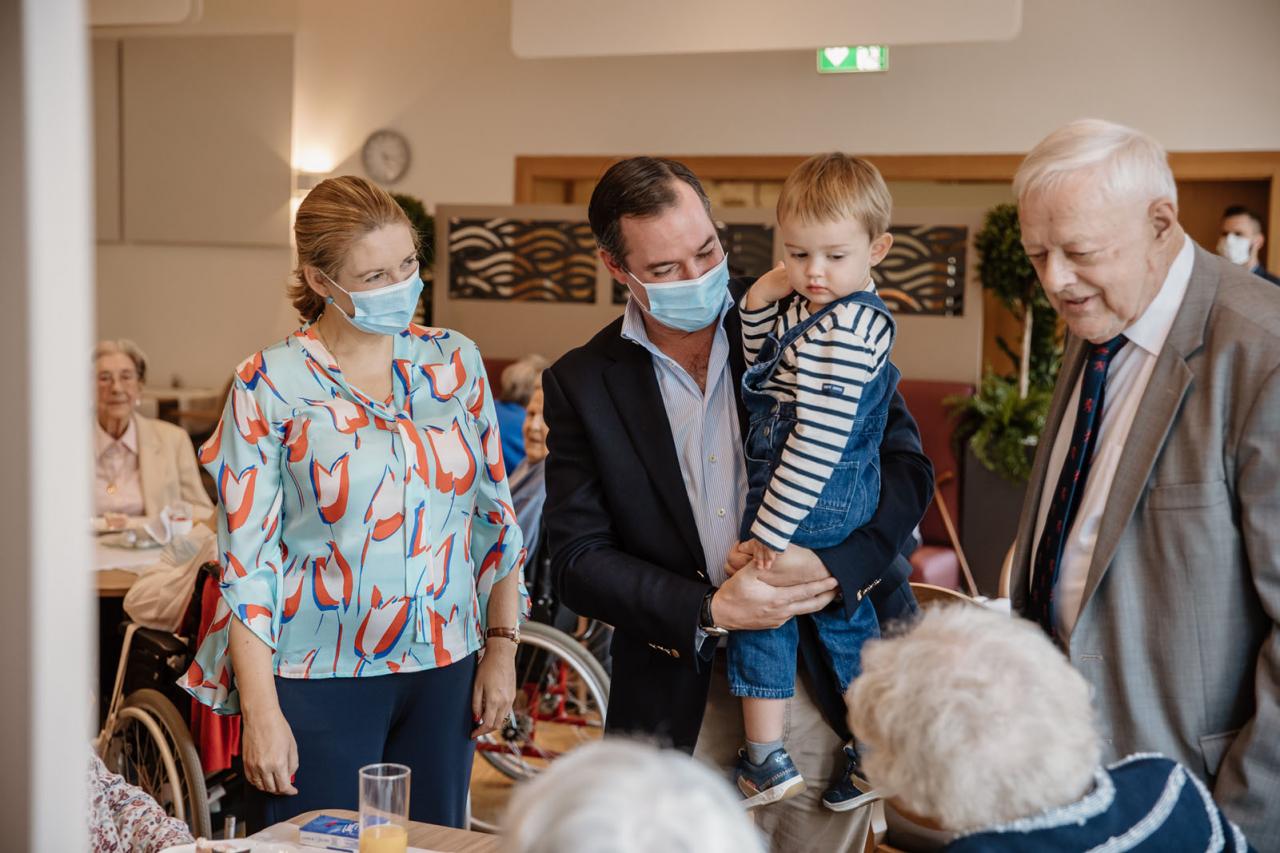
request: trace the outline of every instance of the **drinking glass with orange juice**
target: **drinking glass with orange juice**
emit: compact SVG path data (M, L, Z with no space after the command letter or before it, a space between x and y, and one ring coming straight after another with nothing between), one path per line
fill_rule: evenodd
M359 853L406 853L408 846L408 821L410 768L404 765L385 763L365 766L359 770L360 811Z

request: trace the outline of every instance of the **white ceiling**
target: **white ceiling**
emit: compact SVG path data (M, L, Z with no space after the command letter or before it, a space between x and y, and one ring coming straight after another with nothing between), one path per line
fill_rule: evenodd
M1022 0L795 0L787 4L771 0L512 0L512 49L519 58L535 58L733 52L809 49L832 45L875 44L900 45L1006 40L1015 38L1021 29Z

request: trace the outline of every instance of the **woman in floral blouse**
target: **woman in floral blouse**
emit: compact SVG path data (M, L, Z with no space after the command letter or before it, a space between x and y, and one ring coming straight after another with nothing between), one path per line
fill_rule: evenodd
M415 233L398 205L384 190L358 177L322 181L302 202L294 224L299 263L289 294L306 324L286 339L248 358L238 367L221 422L199 457L217 483L223 599L182 686L219 713L243 713L245 776L262 795L260 820L270 824L312 809L357 807L357 768L384 760L412 767L412 819L462 826L475 738L501 725L512 705L523 548L505 477L491 391L477 347L457 332L411 324L421 289Z

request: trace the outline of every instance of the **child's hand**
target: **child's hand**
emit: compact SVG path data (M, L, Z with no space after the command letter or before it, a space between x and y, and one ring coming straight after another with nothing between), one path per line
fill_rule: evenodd
M776 266L759 278L752 285L748 292L747 299L747 310L758 310L787 296L793 291L783 262L779 262Z
M754 555L750 547L749 542L737 542L727 555L725 566L726 576L731 577L737 572L749 565L754 560Z
M755 562L758 568L763 571L771 568L776 557L777 553L759 540L754 538L743 544L750 551Z

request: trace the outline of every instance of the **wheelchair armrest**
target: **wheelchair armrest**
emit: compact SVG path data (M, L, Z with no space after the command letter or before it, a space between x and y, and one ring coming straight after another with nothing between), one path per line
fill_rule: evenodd
M138 627L133 636L134 647L143 647L153 650L163 657L188 654L190 650L186 641L172 633L161 630L142 627ZM121 623L120 630L122 635L129 623L128 621Z

